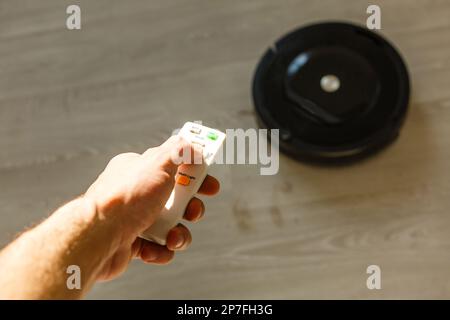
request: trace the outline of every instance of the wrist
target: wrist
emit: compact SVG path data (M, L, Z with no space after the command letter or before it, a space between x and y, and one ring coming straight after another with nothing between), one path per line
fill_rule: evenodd
M56 211L54 213L51 218L45 221L42 227L53 230L59 226L64 229L65 238L70 239L70 243L77 245L82 245L88 247L98 255L98 260L105 259L116 249L120 242L120 227L117 222L112 219L107 219L99 212L95 203L88 197L81 196L67 203ZM64 232L61 229L61 234Z
M86 224L87 228L94 230L105 237L105 241L109 242L111 244L116 244L120 242L121 238L121 227L122 223L117 215L109 215L102 211L94 200L89 197L83 196L76 199L78 208L77 212L79 212L79 218L80 223Z

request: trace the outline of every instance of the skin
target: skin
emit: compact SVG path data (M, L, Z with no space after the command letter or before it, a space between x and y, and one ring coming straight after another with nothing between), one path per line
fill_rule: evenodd
M198 151L181 138L174 136L158 147L151 148L142 154L129 153L121 154L113 158L97 179L82 196L62 206L43 222L21 235L0 252L0 299L63 299L82 298L97 281L111 280L117 277L127 269L131 259L137 258L146 263L157 264L166 264L172 260L176 251L185 250L193 240L189 230L181 224L173 228L167 236L167 246L162 246L142 239L137 236L153 224L158 217L174 186L176 173L179 166L189 166L173 160L185 154L198 155ZM205 210L203 202L195 196L189 203L184 214L184 220L195 222L203 217ZM67 286L67 279L71 275L66 272L69 265L76 265L80 267L81 275L81 289L70 290ZM213 195L219 191L219 181L207 175L199 191L200 194Z

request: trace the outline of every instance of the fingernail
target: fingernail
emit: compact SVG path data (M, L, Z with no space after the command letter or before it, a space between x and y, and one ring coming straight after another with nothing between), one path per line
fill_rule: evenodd
M148 262L152 262L157 261L159 256L157 250L150 250L146 252L145 253L144 260Z
M205 213L205 209L203 208L202 207L201 213L197 219L195 220L197 221L203 218L203 217Z
M185 243L185 239L182 233L181 233L177 234L177 236L176 243L174 248L177 249L181 248L184 244Z

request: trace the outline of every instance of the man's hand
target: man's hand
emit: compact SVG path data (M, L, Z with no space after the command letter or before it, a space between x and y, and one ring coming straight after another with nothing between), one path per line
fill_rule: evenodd
M104 280L113 278L125 270L130 260L135 257L140 258L146 263L164 264L169 262L174 256L174 251L186 249L192 239L190 232L185 226L180 224L169 232L167 239L167 246L162 246L137 237L138 235L154 223L165 204L174 186L174 179L178 166L172 158L179 155L189 149L193 155L196 151L184 139L174 136L158 147L148 149L144 154L128 153L120 154L112 159L104 171L86 192L85 197L94 201L98 212L103 218L113 220L119 227L117 236L121 239L118 244L113 255L106 261L98 278ZM203 202L197 198L193 198L189 203L185 212L184 217L187 221L196 222L204 215L205 208ZM207 195L213 195L219 191L219 182L211 176L207 176L198 192Z
M182 225L177 226L170 231L167 238L167 246L161 246L137 237L155 222L168 199L175 183L174 179L179 165L173 159L179 160L186 150L194 156L199 152L181 138L173 137L159 147L151 148L141 155L129 153L119 155L112 159L104 171L92 185L85 194L61 207L39 225L25 232L0 252L0 298L15 299L51 299L80 298L88 291L97 280L113 279L126 269L131 259L137 257L148 263L163 264L173 259L174 251L184 249L191 243L191 235L188 229ZM184 217L187 221L197 221L204 215L204 206L201 200L193 198L188 205ZM67 282L68 278L67 267L77 265L81 271L81 289L68 289ZM213 195L219 191L219 183L215 178L207 176L198 193Z

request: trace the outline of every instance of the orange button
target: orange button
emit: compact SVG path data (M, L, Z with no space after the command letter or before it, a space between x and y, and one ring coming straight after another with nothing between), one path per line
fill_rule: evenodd
M183 185L188 186L190 182L190 178L186 176L182 175L178 175L180 176L177 179L177 183Z

